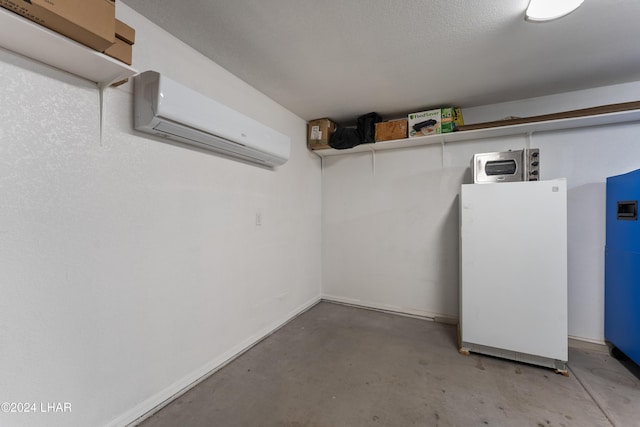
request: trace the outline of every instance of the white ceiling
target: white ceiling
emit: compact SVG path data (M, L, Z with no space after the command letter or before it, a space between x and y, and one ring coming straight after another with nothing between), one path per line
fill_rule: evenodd
M375 110L386 119L431 107L450 105L469 107L613 84L640 80L640 0L586 0L578 10L561 19L546 23L530 23L523 19L528 0L421 0L125 0L129 6L304 119L330 117L346 125L358 116Z

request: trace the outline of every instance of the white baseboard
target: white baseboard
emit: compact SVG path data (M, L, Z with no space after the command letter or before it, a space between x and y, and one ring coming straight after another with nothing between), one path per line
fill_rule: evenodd
M604 352L608 352L608 347L604 341L585 338L581 337L569 336L569 347L577 348L596 351Z
M455 316L421 310L409 309L383 304L369 302L356 299L345 298L326 294L322 294L322 300L337 303L368 309L372 309L396 314L424 318L444 323L458 325L459 318ZM604 341L568 335L568 342L570 347L588 349L598 351L609 351Z
M106 427L135 427L149 417L211 375L295 318L323 300L368 309L372 309L402 315L423 318L443 323L458 324L458 317L445 314L406 308L323 294L322 296L313 298L288 314L285 319L271 324L200 368L127 411L106 425ZM606 344L602 341L579 337L569 336L569 346L599 351L607 351Z
M232 361L299 315L319 303L321 298L317 296L306 302L285 316L284 320L276 321L208 363L132 408L121 415L106 425L106 427L133 427L138 425L172 401L189 390L212 374Z
M431 312L423 310L412 309L384 304L374 303L366 301L335 296L334 295L322 294L322 300L332 302L344 304L362 308L378 310L395 314L424 318L438 322L457 325L458 321L458 317L440 313Z

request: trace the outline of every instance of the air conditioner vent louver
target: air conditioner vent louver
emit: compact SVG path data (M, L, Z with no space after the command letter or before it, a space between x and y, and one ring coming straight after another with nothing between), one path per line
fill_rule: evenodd
M183 141L187 140L194 145L203 148L216 151L227 155L262 164L268 164L265 160L261 158L259 152L254 152L254 155L248 155L253 151L245 146L236 142L220 138L181 126L171 124L168 122L163 122L154 127L159 136Z
M274 166L282 165L288 160L290 152L290 138L189 88L171 80L153 71L147 71L135 77L134 100L134 108L135 114L134 127L138 130L163 137L183 143L263 165Z

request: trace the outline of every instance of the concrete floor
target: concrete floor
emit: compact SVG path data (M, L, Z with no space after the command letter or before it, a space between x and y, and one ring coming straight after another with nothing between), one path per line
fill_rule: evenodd
M480 355L463 356L457 353L457 332L454 326L330 303L322 302L297 318L143 422L142 427L250 426L327 427L350 426L532 426L536 427L640 426L640 381L630 370L603 351L570 348L569 377L554 374L552 370Z

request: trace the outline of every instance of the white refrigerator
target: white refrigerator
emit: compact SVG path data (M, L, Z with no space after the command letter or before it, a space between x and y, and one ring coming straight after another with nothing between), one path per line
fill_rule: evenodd
M465 184L461 186L460 206L460 353L476 352L553 368L565 374L568 357L567 308L567 191L565 178L555 180L486 184Z

